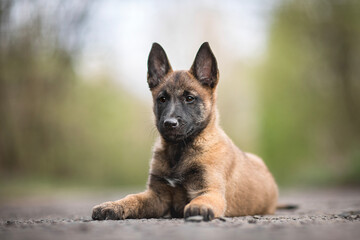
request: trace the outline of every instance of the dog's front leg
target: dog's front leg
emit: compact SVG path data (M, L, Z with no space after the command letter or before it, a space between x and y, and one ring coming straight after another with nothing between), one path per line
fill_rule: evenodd
M226 208L226 201L224 196L225 195L221 193L221 191L212 190L207 192L206 193L194 198L185 206L184 213L184 217L187 218L193 216L203 216L203 220L205 221L209 221L215 218L218 218L223 216Z
M161 217L168 211L169 207L169 200L167 196L162 196L162 200L153 190L149 189L144 192L137 194L131 194L120 200L112 202L106 202L96 206L93 208L92 217L95 220L115 220L131 218L156 218Z

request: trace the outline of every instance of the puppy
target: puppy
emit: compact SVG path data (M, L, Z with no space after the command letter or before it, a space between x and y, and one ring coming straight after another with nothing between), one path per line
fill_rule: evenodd
M146 191L136 194L129 195L119 201L107 202L93 207L92 219L96 220L138 218L182 217L201 216L206 221L221 217L231 217L260 214L273 214L276 209L278 194L278 189L273 177L262 160L256 155L241 151L222 130L218 123L218 112L216 106L216 89L219 79L219 74L216 59L208 43L204 42L197 53L191 68L187 71L173 71L166 54L162 47L155 42L152 46L148 60L148 70L147 81L153 97L153 109L156 125L160 135L155 144L152 158Z

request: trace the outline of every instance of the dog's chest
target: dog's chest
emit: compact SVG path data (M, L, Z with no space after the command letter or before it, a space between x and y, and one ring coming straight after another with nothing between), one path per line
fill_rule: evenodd
M164 177L164 179L171 193L172 201L171 200L170 215L173 217L183 217L184 207L193 199L200 195L203 191L203 187L199 184L192 184L191 181L192 178L176 177L172 176L174 177Z
M185 193L188 199L192 199L199 195L199 193L203 192L206 187L205 185L204 176L205 176L203 166L195 164L190 164L192 165L182 169L177 171L171 171L167 174L164 174L163 177L164 181L172 190L174 192L180 191Z
M153 165L155 166L159 166L158 168L154 167L154 173L158 176L162 178L162 182L166 184L174 192L180 189L183 191L190 193L189 195L193 196L195 191L199 191L205 189L205 183L204 179L205 175L205 167L197 160L201 152L196 148L191 147L177 146L173 145L155 152L155 160L158 164Z
M192 163L191 164L187 164L185 163L184 165L180 165L177 167L173 168L169 168L168 171L164 172L163 175L163 179L166 181L167 185L173 188L178 187L183 187L187 188L187 186L192 185L196 186L199 188L203 188L204 169L201 165Z
M175 168L171 169L168 169L168 171L163 173L162 177L164 181L169 187L174 188L179 188L177 187L185 188L187 184L188 180L187 176L186 175L186 171Z
M175 188L177 186L181 186L183 181L183 179L179 178L164 177L165 181L167 181L167 183L170 187Z

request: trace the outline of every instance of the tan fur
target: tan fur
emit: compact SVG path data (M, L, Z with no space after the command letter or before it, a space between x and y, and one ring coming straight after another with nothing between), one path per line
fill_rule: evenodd
M277 186L271 174L262 160L255 155L243 152L237 148L228 136L223 132L218 123L218 112L216 108L216 96L215 89L205 88L194 77L191 71L170 71L164 78L162 82L151 91L155 100L161 88L169 86L175 89L186 89L190 91L195 91L205 99L204 107L210 120L207 126L194 140L191 146L182 153L181 161L173 163L169 157L176 146L168 143L160 136L154 147L154 153L150 166L149 178L146 192L130 195L116 202L109 202L93 207L93 219L113 219L162 217L179 212L179 217L194 215L213 214L215 218L226 216L230 217L260 214L273 214L276 209L278 194ZM181 81L174 81L176 73L181 76Z

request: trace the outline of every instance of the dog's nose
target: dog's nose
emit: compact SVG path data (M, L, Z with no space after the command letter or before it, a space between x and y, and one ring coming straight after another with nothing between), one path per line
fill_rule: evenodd
M168 118L170 119L166 119L164 122L164 126L169 129L173 129L179 126L179 121L175 118Z

